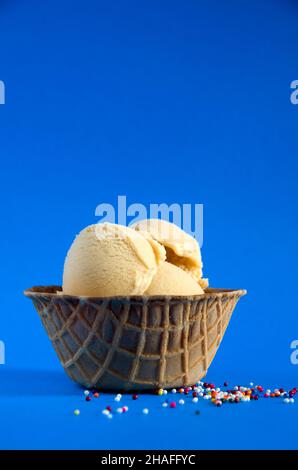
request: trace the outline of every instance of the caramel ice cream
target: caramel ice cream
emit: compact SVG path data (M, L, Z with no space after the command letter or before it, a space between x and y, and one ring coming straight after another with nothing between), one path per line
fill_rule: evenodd
M164 247L149 236L144 236L140 233L128 227L108 223L89 225L77 235L67 254L64 266L63 281L63 294L87 296L95 296L142 295L150 285L160 265L164 262L166 255Z
M168 262L182 269L192 276L202 287L208 287L208 279L202 279L202 270L203 266L199 244L194 238L185 232L176 225L163 220L155 219L146 219L133 224L131 227L140 232L148 232L152 238L164 246L166 251L166 258Z
M159 267L150 285L145 292L144 295L152 296L157 295L183 296L192 295L199 295L204 294L204 292L200 285L188 274L185 271L171 263L164 262Z

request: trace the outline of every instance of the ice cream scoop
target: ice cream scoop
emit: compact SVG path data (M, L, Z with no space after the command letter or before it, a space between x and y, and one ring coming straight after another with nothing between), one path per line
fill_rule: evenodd
M94 296L142 295L150 284L160 265L164 262L166 255L164 247L153 239L125 226L108 223L89 225L77 235L68 252L65 260L63 278L63 293L71 295Z
M204 294L203 290L197 282L188 274L180 268L168 262L165 262L160 265L150 285L146 291L144 295L152 296L155 295L185 296L190 295L199 295Z
M144 232L145 231L150 234L152 238L164 246L166 250L166 256L169 263L173 264L189 273L203 287L208 287L208 280L202 278L202 268L203 266L200 249L198 242L191 236L174 224L160 219L146 219L133 224L131 227L140 232Z

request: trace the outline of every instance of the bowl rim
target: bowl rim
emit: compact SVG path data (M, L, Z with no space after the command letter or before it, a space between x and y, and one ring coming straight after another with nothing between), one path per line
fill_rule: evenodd
M167 300L169 299L179 301L199 300L209 298L234 297L241 297L247 294L247 290L243 289L212 288L206 288L203 294L190 296L170 295L165 295L147 296L141 295L127 296L123 295L117 296L79 296L62 293L62 287L58 285L50 285L44 286L35 286L25 289L23 293L26 297L35 298L49 297L59 299L76 299L81 300L100 301L114 300L121 301L144 301L144 299L153 300Z

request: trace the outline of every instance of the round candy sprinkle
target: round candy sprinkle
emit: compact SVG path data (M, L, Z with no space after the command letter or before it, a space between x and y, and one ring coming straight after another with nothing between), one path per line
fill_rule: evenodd
M157 392L158 395L161 396L163 395L163 389L159 389Z
M90 400L91 402L91 398L88 394L88 396L86 396L85 400L89 402Z
M99 393L97 392L96 392L92 395L96 398L100 397L99 396Z
M170 404L170 408L176 408L177 404L176 406L176 402L171 402Z
M197 403L198 401L198 397L194 397L192 400L193 403Z
M74 411L74 415L78 416L79 414L80 416L80 410L79 409L75 409Z
M123 406L122 409L122 410L124 413L128 411L128 407L127 406Z
M143 410L143 414L148 415L149 411L149 409L148 408L144 408Z
M135 400L139 399L138 398L138 395L134 394L133 396L132 394L132 399Z
M168 403L167 402L163 402L162 405L162 406L166 408L167 406L168 408Z
M172 393L175 394L177 393L177 391L174 387L174 389L172 389Z
M180 399L178 403L181 405L184 405L185 403L186 402L182 399Z
M84 393L85 396L88 396L90 394L89 390L85 390Z

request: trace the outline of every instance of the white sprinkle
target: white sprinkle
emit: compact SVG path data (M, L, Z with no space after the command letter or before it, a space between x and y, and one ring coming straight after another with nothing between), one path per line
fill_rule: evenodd
M181 405L184 405L185 403L186 402L182 399L181 399L177 402Z
M148 408L144 408L143 410L143 414L148 415L149 411L149 409Z
M102 412L102 414L107 415L111 414L110 413L107 409L104 409Z
M289 401L290 403L294 403L294 398L290 398Z
M192 400L193 403L197 403L198 401L198 397L194 397Z
M113 418L113 416L110 412L107 416L109 419Z
M284 401L284 403L290 403L290 402L289 398L285 398Z
M173 390L172 388L172 393L175 394L176 394L177 390L174 388Z
M91 393L87 390L85 390L84 393L85 396L89 396L90 394Z
M249 385L251 386L249 387L251 387L255 386L254 385L253 381L252 383L251 381Z
M167 393L167 390L163 390L163 395L167 395L168 391Z
M113 399L117 402L119 402L121 399L121 397L117 396Z
M117 414L118 412L119 414L123 413L123 409L121 408L117 408L116 412L117 410Z
M163 407L167 407L168 405L168 403L167 402L163 402L162 405Z

